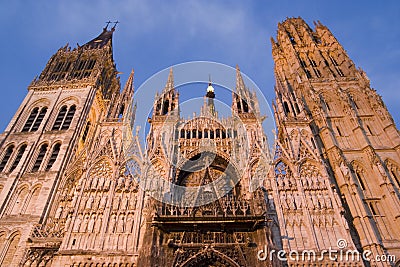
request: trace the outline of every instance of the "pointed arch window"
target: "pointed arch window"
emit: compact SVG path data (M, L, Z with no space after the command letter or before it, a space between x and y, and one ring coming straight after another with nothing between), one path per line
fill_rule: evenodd
M58 143L54 145L51 155L46 167L46 171L50 170L57 158L60 150L61 144L62 143Z
M61 80L65 78L68 72L71 65L71 62L69 61L59 61L54 67L51 73L51 75L49 75L47 79L48 81L53 80L57 80L57 81Z
M1 173L4 169L12 154L14 150L14 145L9 145L11 146L8 146L4 155L0 163L0 171Z
M321 74L319 70L318 71L318 67L314 59L310 54L308 57L308 58L310 62L310 64L312 67L314 71L314 72L318 78L321 77Z
M90 129L91 124L89 120L87 123L84 131L82 137L83 142L85 142Z
M61 126L61 130L65 130L68 129L71 123L76 110L76 106L75 105L71 105L69 109L67 114L66 115L63 125Z
M249 111L249 107L246 101L244 100L242 100L243 110L243 112L248 113Z
M303 68L307 68L307 66L305 62L301 57L299 60L301 65Z
M23 186L18 189L13 197L12 204L9 206L10 210L6 212L8 213L6 214L12 214L14 215L23 213L24 208L25 206L29 191L27 187L25 186Z
M312 136L311 138L311 142L314 149L318 148L316 146L315 140Z
M38 201L39 194L41 190L41 186L38 186L36 187L30 191L30 192L22 210L21 213L31 213L35 212L35 209L40 201L39 199Z
M125 108L124 105L120 105L122 106L119 108L118 118L122 118L124 113Z
M315 61L314 61L312 57L309 58L311 66L313 67L317 67L317 65Z
M315 67L316 68L313 68L315 73L318 78L322 77L321 76L321 74L319 70Z
M3 245L4 243L5 245L6 239L6 233L4 230L0 232L0 249Z
M76 106L74 105L70 106L68 110L68 107L65 105L61 107L61 108L53 125L52 130L64 130L68 129L71 123L76 110Z
M379 215L374 206L374 203L370 202L368 204L370 209L373 216Z
M297 114L301 113L300 112L299 106L296 102L295 105L295 109Z
M226 132L227 131L223 130L221 132L222 139L225 139L226 137Z
M312 78L311 72L307 69L305 69L305 71L307 78Z
M156 114L160 114L161 108L161 102L158 102L156 106Z
M332 54L329 54L329 57L334 66L339 66L337 62L334 58Z
M209 133L208 129L204 129L204 138L208 138L208 133Z
M214 130L210 130L210 139L214 139Z
M75 78L79 79L89 77L94 66L96 62L96 60L94 59L82 59L78 60L74 67L74 69L72 73L70 78L75 79Z
M16 252L17 252L18 245L20 240L20 234L18 233L14 235L13 235L8 242L9 243L6 243L4 247L5 251L2 253L5 253L5 255L3 259L0 263L0 265L9 265L10 262L12 262Z
M295 45L296 43L294 38L287 30L286 32L288 37L291 43L291 44Z
M220 129L216 129L215 133L215 137L218 138L220 138L221 137L220 133Z
M42 107L39 113L39 108L37 107L32 110L32 111L22 130L22 132L36 131L39 127L47 111L47 107Z
M37 131L47 111L47 107L43 107L40 111L37 117L36 118L35 122L33 124L32 129L31 127L30 131Z
M236 105L237 103L237 107L239 113L240 112L242 111L241 106L241 105L240 101L237 101Z
M22 132L25 132L30 131L31 127L35 120L39 111L39 108L37 107L35 108L31 111L31 113L22 130Z
M358 169L355 173L359 182L361 189L364 190L366 189L365 184L363 180L363 178L360 171Z
M49 144L43 144L40 148L40 150L35 162L35 163L32 169L32 172L35 172L39 170L45 156L47 151L48 145Z
M22 132L36 131L39 127L47 111L47 107L42 107L39 113L39 108L37 107L32 110L32 111L22 130Z
M287 102L285 101L284 100L284 105L283 105L285 113L285 115L288 115L290 112L289 106Z
M185 138L185 130L183 129L181 129L180 134L180 138Z
M277 176L278 179L281 176L286 176L287 172L287 165L283 162L281 161L275 165L275 173Z
M339 67L336 67L337 73L338 71L339 76L344 77L344 74Z
M65 105L63 106L62 106L59 112L52 128L52 130L59 130L64 119L65 115L67 112L67 106Z
M162 115L166 115L168 113L169 107L169 100L167 100L169 99L165 100L163 106L163 110Z
M25 144L23 144L19 149L17 154L12 165L10 169L10 172L12 172L18 165L26 149L27 145Z
M293 112L294 117L296 117L296 113L292 103L290 101L290 105L291 109Z
M289 182L291 175L290 169L288 167L284 162L280 161L275 165L274 171L275 173L275 177L278 187L282 188L283 187L290 186L290 182Z

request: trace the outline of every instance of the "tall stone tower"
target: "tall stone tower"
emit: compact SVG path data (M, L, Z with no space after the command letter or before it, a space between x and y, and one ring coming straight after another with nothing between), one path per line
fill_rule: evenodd
M115 27L110 29L106 27L99 36L87 43L72 50L68 45L59 49L50 59L40 76L34 79L29 86L27 95L3 134L0 137L0 205L0 266L17 266L21 264L36 266L46 264L60 247L62 239L65 235L65 243L62 248L79 247L80 237L71 233L78 228L77 223L67 232L68 226L78 220L99 220L101 215L86 212L82 209L92 207L101 194L91 195L84 188L95 188L95 184L88 185L84 183L88 170L92 173L101 173L96 178L104 182L101 190L108 192L113 185L109 182L112 174L118 174L114 170L123 163L118 160L107 158L112 152L115 158L119 156L118 148L111 141L117 139L121 130L120 118L124 113L123 108L131 99L133 92L131 77L125 89L121 95L112 52L112 37ZM90 153L102 148L102 152L95 154ZM102 146L101 140L108 145Z
M392 118L378 94L370 86L368 78L361 69L357 69L343 48L327 28L319 22L315 24L315 30L311 29L301 18L291 18L278 25L277 40L272 39L272 52L275 63L276 97L274 108L278 131L275 172L274 197L280 203L278 212L284 249L289 250L315 249L319 252L328 247L337 248L337 240L342 239L346 240L348 249L369 250L374 255L395 255L400 258L400 207L399 202L400 172L400 136ZM387 262L364 263L376 266L388 266Z

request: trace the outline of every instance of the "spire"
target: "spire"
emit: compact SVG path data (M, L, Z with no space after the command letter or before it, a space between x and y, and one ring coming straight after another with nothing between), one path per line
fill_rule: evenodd
M173 89L174 89L174 81L173 70L171 67L170 69L167 81L165 87L163 91L163 93L167 92Z
M175 89L174 82L173 69L171 68L169 72L169 73L166 84L161 94L160 95L156 94L156 98L154 104L154 110L153 114L163 116L169 114L173 114L169 112L175 112L173 113L177 115L175 116L179 116L179 94Z
M215 96L214 89L212 85L211 77L209 77L209 81L206 94L204 97L204 103L202 108L201 109L201 115L204 116L208 116L217 117L217 114L215 109L214 100Z
M134 91L134 87L133 83L134 79L134 70L132 69L130 74L125 85L123 90L121 94L119 106L119 111L125 118L125 116L129 110L127 110L133 98Z
M116 24L109 30L108 31L108 26L109 22L107 22L107 26L103 28L102 34L101 32L100 35L88 42L82 46L80 47L92 49L97 48L102 48L107 44L112 41L112 36L115 29Z
M128 96L130 99L133 95L134 91L133 81L134 79L134 70L132 69L130 74L125 85L123 90L122 93L123 96Z
M245 85L242 77L241 72L238 65L236 65L236 93L240 95L241 95L242 91L243 93L245 89Z
M209 81L207 89L206 97L211 98L215 98L214 88L213 88L211 80L211 75L209 78Z
M111 102L112 104L110 108L110 116L119 117L125 117L128 111L127 108L130 104L132 100L134 92L133 80L134 76L134 71L133 68L122 91L120 94L115 94L113 95L113 99Z
M254 110L252 105L253 101L252 100L253 97L248 88L246 88L241 72L238 65L236 67L236 85L235 92L232 93L232 110L238 113L248 113L250 110Z

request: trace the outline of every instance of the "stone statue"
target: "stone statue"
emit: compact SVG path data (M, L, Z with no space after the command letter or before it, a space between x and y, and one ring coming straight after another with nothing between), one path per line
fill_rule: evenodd
M110 222L108 228L108 232L110 233L114 233L115 231L116 219L116 215L114 214L112 214L110 220Z
M80 227L82 222L82 215L78 215L75 221L74 227L73 228L73 232L79 232Z
M87 230L89 233L93 232L95 222L96 218L96 215L92 215L90 218L88 225Z
M378 161L376 164L380 173L383 177L387 177L385 168L384 168L380 162Z
M345 163L342 161L340 164L340 168L343 175L343 176L347 176L349 174L349 170Z

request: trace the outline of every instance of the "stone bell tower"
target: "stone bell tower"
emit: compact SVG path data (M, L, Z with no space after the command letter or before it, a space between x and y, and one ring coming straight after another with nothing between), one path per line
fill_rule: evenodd
M26 259L26 249L31 247L36 239L32 235L36 228L43 230L43 235L51 235L42 228L52 225L54 232L60 225L51 218L60 187L65 181L65 173L68 165L75 155L83 151L92 138L99 121L111 111L110 101L114 95L119 94L119 83L112 54L112 37L115 27L109 29L105 27L99 36L85 44L72 49L67 45L59 49L50 59L39 77L35 78L28 87L28 93L6 129L0 136L0 231L0 266L16 266ZM60 240L52 239L52 246L46 245L48 249L34 255L38 258L31 260L37 264L47 262L52 256Z
M375 255L395 255L399 258L400 248L400 219L399 187L400 137L392 119L380 97L370 86L367 76L361 69L357 69L343 48L326 26L317 21L314 31L300 18L290 18L278 25L277 40L272 39L272 52L275 63L276 97L274 108L278 131L278 138L275 164L276 196L280 203L280 219L284 245L288 249L307 249L314 248L318 251L330 246L336 248L338 239L344 239L347 243L346 249L370 250ZM389 263L381 262L375 266L385 266Z

